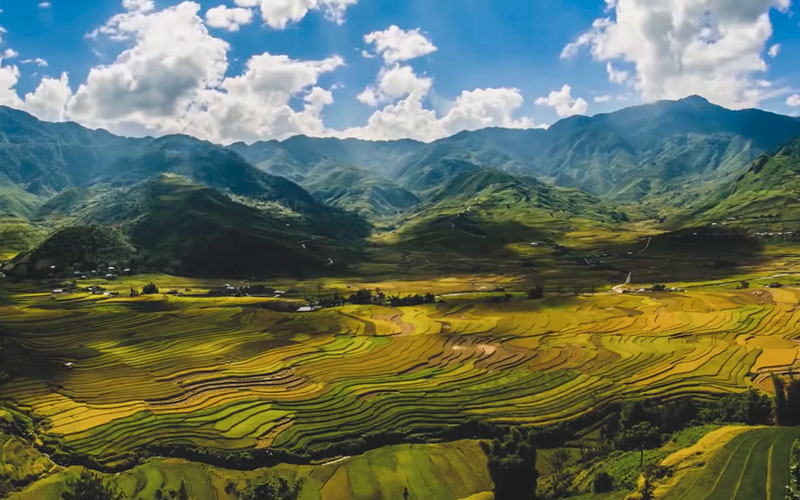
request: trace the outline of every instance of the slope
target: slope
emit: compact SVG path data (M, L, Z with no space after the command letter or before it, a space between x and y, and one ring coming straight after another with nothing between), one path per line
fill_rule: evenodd
M774 155L762 155L752 162L746 172L732 182L719 187L692 212L690 220L692 224L721 224L744 227L749 229L764 228L769 231L778 227L795 228L800 227L800 139L796 139L783 147Z

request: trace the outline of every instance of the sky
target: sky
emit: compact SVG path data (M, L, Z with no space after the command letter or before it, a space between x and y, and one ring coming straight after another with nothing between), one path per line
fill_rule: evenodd
M298 134L383 140L410 138L428 142L463 131L491 127L527 128L546 127L567 116L596 114L661 99L676 99L695 94L732 109L756 107L784 114L800 115L800 17L789 0L69 0L0 0L0 104L21 109L47 121L71 121L132 136L184 133L223 144L285 138Z

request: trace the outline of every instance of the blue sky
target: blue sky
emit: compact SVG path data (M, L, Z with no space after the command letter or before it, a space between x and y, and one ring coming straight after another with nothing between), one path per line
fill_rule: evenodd
M3 60L0 75L0 103L25 109L45 119L74 121L131 135L184 132L221 142L287 137L296 133L387 139L403 137L430 140L465 129L493 126L528 127L545 126L571 114L595 114L661 98L676 98L695 93L732 108L756 106L791 115L800 111L797 57L800 27L789 0L661 0L576 0L219 0L187 2L172 0L50 0L0 0ZM364 39L368 33L378 33L375 38L411 50L393 59ZM208 12L215 8L237 19L224 26Z

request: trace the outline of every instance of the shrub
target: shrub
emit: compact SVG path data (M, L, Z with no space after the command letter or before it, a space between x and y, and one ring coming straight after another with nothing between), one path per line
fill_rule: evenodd
M610 474L605 471L599 471L594 477L592 482L593 488L594 493L605 493L613 491L614 485L614 478Z

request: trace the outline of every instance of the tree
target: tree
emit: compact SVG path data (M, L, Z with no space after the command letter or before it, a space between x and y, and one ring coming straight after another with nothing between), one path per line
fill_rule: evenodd
M553 494L558 497L566 495L568 487L566 479L568 478L566 467L570 459L569 453L563 449L557 449L546 459L553 473Z
M149 295L156 294L160 293L158 287L152 282L144 286L142 291L142 295Z
M302 482L297 482L292 485L284 478L280 477L277 484L270 481L265 482L254 486L245 492L239 494L239 500L297 500L302 487Z
M626 428L620 435L618 446L623 449L637 449L641 452L640 459L640 466L644 466L644 450L661 445L661 436L658 428L654 427L647 421L642 421L630 428Z
M786 415L787 409L785 387L783 380L778 374L772 374L772 380L775 391L774 401L774 405L776 420L778 425L786 425L787 413Z
M527 294L529 299L534 300L542 299L544 296L544 290L542 286L534 286L529 290Z
M538 474L535 468L536 458L536 450L529 441L523 438L522 434L517 428L512 428L511 433L505 436L502 440L496 439L490 444L483 442L481 446L488 459L488 466L490 475L494 483L495 500L529 500L535 498Z
M564 449L556 449L547 459L548 464L553 472L556 482L561 482L565 475L565 468L570 459L569 453Z
M67 491L62 493L62 499L67 500L121 500L122 496L116 492L113 488L105 483L102 478L95 474L87 471L83 471L78 478L72 479L67 482Z
M786 390L787 420L786 425L793 426L800 425L800 380L796 379L793 377Z
M365 289L361 289L350 296L350 302L357 305L367 305L372 304L373 300L372 291Z
M592 485L593 483L593 491L596 493L605 493L613 491L614 485L614 478L610 474L605 471L600 471L594 475Z

